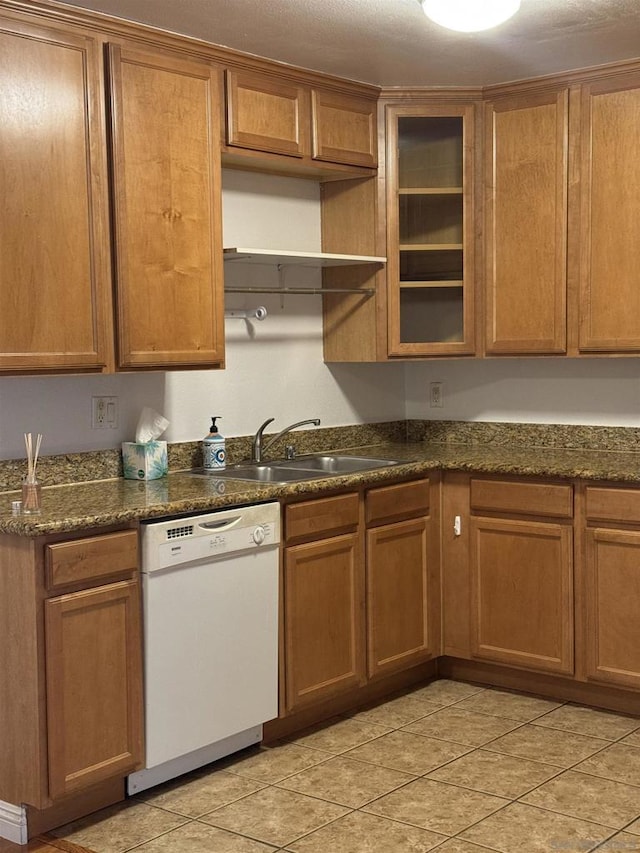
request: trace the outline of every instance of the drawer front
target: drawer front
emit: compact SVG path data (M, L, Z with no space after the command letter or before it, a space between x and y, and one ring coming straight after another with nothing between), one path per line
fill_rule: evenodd
M98 536L93 536L71 541L52 544L45 546L45 560L47 583L49 589L85 581L93 581L135 571L138 567L138 536L136 530L127 530Z
M636 523L640 523L640 490L630 489L586 487L586 515L588 520Z
M359 501L357 493L346 494L288 505L285 512L285 539L287 544L297 543L309 539L314 539L342 534L356 530L358 526L359 516Z
M471 479L471 512L483 511L567 518L573 518L573 489L571 485L563 485L535 482L514 482L495 480Z
M371 489L367 492L366 505L366 519L368 526L399 518L429 515L429 479L422 479L416 481Z

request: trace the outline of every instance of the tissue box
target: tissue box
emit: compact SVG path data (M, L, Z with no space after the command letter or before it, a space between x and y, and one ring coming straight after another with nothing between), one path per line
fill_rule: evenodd
M152 480L160 478L168 473L167 441L151 441L146 443L122 442L122 451L124 478L139 480Z

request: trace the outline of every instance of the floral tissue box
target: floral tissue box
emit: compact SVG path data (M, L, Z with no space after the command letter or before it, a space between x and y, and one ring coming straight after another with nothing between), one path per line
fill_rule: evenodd
M153 480L165 476L168 472L167 442L154 440L146 443L122 442L123 471L125 479L146 480Z

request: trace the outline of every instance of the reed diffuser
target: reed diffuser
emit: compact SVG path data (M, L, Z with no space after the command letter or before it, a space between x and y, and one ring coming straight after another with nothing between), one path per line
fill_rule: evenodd
M36 472L37 463L42 439L42 434L38 434L36 440L34 449L33 441L31 432L24 435L27 460L27 474L22 485L22 512L25 514L37 514L41 512L41 486L37 479Z

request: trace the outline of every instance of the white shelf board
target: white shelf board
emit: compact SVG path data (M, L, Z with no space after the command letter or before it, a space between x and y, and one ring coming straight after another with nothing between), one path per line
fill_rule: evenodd
M224 248L224 261L241 261L245 263L269 265L290 265L319 268L324 267L358 265L373 263L380 264L386 264L386 257L290 251L274 250L240 247Z

